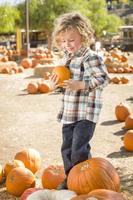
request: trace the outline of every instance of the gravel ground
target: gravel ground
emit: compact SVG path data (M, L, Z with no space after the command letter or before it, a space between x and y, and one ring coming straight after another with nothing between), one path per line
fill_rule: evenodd
M38 181L42 170L46 166L53 164L62 164L62 161L60 153L61 139L61 125L56 121L56 117L60 104L61 94L43 94L31 95L27 94L26 88L28 83L33 80L38 80L38 78L33 76L33 69L27 69L23 74L7 75L0 74L0 127L1 131L0 138L0 163L4 166L6 162L13 159L16 152L24 148L29 147L37 149L40 153L43 161L42 166L37 175ZM115 120L114 109L117 104L124 101L128 103L133 111L133 74L127 75L130 79L130 83L126 85L120 85L110 84L104 89L103 96L104 103L100 117L99 123L97 125L94 137L91 142L92 150L92 155L95 156L102 157L110 161L117 169L121 179L121 191L125 196L127 200L133 200L133 153L125 151L123 144L123 137L126 130L124 128L124 123L120 123ZM4 185L0 185L0 200L5 200L10 199L15 200L16 198L6 192L6 189ZM130 56L130 61L133 65L133 56Z

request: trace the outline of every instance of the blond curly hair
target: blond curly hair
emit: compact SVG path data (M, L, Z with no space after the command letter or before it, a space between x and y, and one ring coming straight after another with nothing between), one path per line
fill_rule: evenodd
M82 37L82 42L84 46L88 46L88 45L92 44L94 31L91 26L90 20L86 18L81 15L80 13L76 12L69 12L71 13L66 13L62 15L61 15L55 20L53 33L52 36L52 46L58 48L56 49L60 49L60 34L63 33L63 32L74 28L75 30L76 28Z

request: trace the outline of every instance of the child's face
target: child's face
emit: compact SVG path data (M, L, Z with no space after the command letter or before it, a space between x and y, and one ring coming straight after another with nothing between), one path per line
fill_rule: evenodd
M70 53L74 53L78 50L79 50L82 44L82 38L79 32L75 29L70 29L66 31L65 31L60 34L60 40L61 38L60 42L61 42L60 44L62 49L68 51Z

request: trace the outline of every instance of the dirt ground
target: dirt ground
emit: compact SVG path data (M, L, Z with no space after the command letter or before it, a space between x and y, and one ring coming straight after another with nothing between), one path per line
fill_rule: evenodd
M20 150L27 147L35 148L40 152L42 159L42 166L40 172L38 173L38 177L44 167L53 164L62 164L61 153L60 155L61 137L61 124L56 121L56 117L60 104L61 94L43 94L31 95L27 94L26 88L28 83L33 80L38 80L39 78L35 77L33 69L27 69L23 74L7 75L0 74L0 146L0 164L4 166L6 162L13 159L15 154ZM104 89L103 98L104 103L100 117L99 123L97 125L94 137L91 142L92 150L92 155L95 156L104 158L108 160L117 168L121 181L121 190L127 200L133 200L133 152L127 152L123 146L123 137L125 132L124 123L118 122L115 118L114 110L116 105L123 101L128 103L133 111L133 74L127 75L130 79L130 83L125 85L119 84L120 85L110 84ZM5 200L10 199L15 200L16 198L8 194L4 185L0 185L0 200ZM133 66L133 55L130 55L130 59L129 61ZM112 73L110 76L114 76Z

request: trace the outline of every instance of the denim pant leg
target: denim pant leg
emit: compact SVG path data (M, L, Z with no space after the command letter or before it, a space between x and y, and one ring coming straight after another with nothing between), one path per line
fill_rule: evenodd
M91 158L90 150L91 148L89 142L91 139L93 135L95 129L96 123L92 122L88 120L84 120L77 122L73 131L73 136L72 147L71 158L71 162L73 166L80 162L81 162L88 159L89 158Z
M63 140L61 148L61 152L64 165L64 167L66 175L67 175L69 171L72 167L71 160L71 151L73 136L74 123L70 124L64 124L62 128L62 140Z

